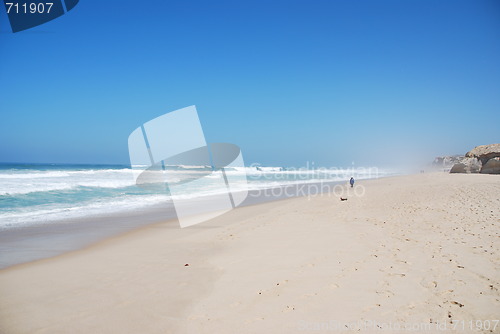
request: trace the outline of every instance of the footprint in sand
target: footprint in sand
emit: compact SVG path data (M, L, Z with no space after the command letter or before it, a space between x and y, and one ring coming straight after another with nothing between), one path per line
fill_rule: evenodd
M423 279L420 283L421 286L425 288L437 288L438 284L436 281L430 281Z
M334 289L336 289L340 287L339 285L335 283L330 283L328 287L333 290Z
M382 291L376 291L377 294L382 295L388 298L389 298L395 295L396 294L389 290L384 290Z

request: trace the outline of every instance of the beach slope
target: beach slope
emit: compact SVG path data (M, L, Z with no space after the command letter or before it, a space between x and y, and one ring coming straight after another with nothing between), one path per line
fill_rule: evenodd
M500 332L499 323L493 331L494 321L500 314L500 177L493 175L472 175L432 173L356 182L359 197L351 193L346 201L340 201L336 194L296 198L239 208L206 223L183 229L174 222L159 223L56 257L16 266L0 271L0 333L275 333L332 332L349 329L371 333L384 326L423 326L418 332L443 332L437 326L459 329L464 333L480 332L468 326L486 326L489 319L492 332Z

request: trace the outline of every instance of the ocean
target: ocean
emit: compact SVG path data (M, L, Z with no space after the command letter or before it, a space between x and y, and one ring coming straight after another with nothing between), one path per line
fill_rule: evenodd
M21 164L1 163L0 168L0 230L43 224L49 224L84 217L100 216L119 212L124 213L167 203L171 199L167 186L142 188L137 186L130 166L124 165L60 164ZM252 190L276 188L294 184L339 181L348 181L352 175L356 180L396 175L395 171L370 168L351 168L337 169L266 167L254 165L249 167L231 169L226 172L233 182L232 187ZM166 168L172 177L169 181L170 186L179 182L176 195L186 199L213 195L225 191L210 182L210 178L222 177L216 173L211 175L207 166L167 166ZM204 175L207 181L205 185L198 183L193 187L186 180L186 174L194 179L198 178L197 174ZM183 177L176 178L177 174Z

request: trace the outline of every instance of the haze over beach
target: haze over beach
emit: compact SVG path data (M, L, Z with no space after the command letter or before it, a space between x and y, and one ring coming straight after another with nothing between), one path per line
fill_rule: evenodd
M115 2L63 0L60 17L21 32L10 10L28 8L33 20L47 4L7 4L0 12L0 113L0 333L313 333L349 332L378 333L500 333L500 93L500 2L493 0L463 1L247 1L191 2L179 1Z

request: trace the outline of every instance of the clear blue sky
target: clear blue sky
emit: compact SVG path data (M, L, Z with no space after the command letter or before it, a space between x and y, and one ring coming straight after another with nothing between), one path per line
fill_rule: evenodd
M441 1L409 0L381 1L372 0L315 1L172 1L82 0L74 9L58 19L23 32L11 33L5 10L0 7L0 162L51 162L128 163L127 139L130 132L144 122L170 111L196 104L208 142L229 142L241 146L247 164L257 162L267 165L303 166L308 160L326 166L357 164L362 165L380 164L385 158L406 159L411 155L420 155L431 161L434 155L464 153L476 145L500 142L500 0Z

